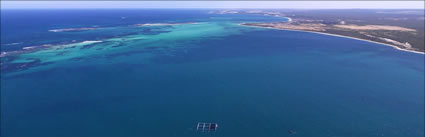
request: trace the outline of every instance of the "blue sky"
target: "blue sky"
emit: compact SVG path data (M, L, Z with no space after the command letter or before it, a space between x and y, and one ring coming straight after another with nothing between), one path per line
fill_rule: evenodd
M64 8L68 9L77 8L274 8L297 9L371 9L424 9L424 1L1 1L1 9L30 9L57 8L61 9Z

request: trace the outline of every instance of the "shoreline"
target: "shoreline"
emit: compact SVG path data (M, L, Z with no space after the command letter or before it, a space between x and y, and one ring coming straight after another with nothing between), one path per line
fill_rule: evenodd
M291 31L305 32L312 33L320 34L325 35L339 37L347 38L352 39L363 41L369 42L377 44L379 44L392 47L393 48L402 51L413 53L420 54L424 54L425 56L425 52L423 52L412 50L404 49L397 46L385 43L373 41L372 40L368 40L354 37L341 35L329 33L323 32L309 31L303 30L289 29L285 29L270 27L255 26L251 25L245 25L242 23L241 23L237 25L239 25L249 27L254 27L270 29L282 30Z

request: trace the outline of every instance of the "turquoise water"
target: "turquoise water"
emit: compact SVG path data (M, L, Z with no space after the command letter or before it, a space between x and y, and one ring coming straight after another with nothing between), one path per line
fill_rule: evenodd
M1 135L6 137L35 136L43 137L74 136L147 136L151 137L190 136L256 137L261 136L336 137L373 137L380 136L403 137L424 137L424 55L400 51L387 46L350 39L303 32L286 31L239 26L239 22L260 21L285 21L285 18L247 15L212 15L203 10L199 11L159 11L155 10L133 11L107 11L89 17L95 16L107 23L104 29L58 33L46 32L62 22L56 22L41 31L33 30L25 34L31 36L38 34L39 41L19 39L24 44L15 46L30 46L25 43L41 44L56 43L49 47L27 51L5 46L3 38L9 43L14 43L14 35L2 36L2 52L25 51L25 52L2 57L1 101ZM219 126L216 132L204 133L195 131L196 122L217 122ZM196 22L196 24L182 24L170 26L152 26L136 27L131 24L146 23L162 23L166 22ZM82 22L75 21L63 28L85 27L81 18ZM61 11L71 15L85 13L82 11ZM118 21L125 15L131 21ZM297 134L289 134L287 130L294 130ZM85 22L91 25L99 22ZM82 41L100 41L91 43Z

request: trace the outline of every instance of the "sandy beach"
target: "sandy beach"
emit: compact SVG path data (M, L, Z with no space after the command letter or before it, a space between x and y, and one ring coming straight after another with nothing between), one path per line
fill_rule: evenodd
M364 41L374 43L383 45L392 47L398 50L414 53L421 54L425 54L424 52L415 51L413 50L403 49L394 45L389 44L385 43L378 42L364 39L353 37L341 35L334 34L322 32L311 31L301 30L289 29L285 29L270 27L255 26L249 25L245 25L242 23L238 25L242 25L240 26L255 27L262 28L273 29L282 30L291 31L306 32L320 34L332 36L347 38L352 39Z

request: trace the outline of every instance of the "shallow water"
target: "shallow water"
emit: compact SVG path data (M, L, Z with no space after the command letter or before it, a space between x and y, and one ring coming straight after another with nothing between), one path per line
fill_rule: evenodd
M266 136L333 137L337 136L352 137L400 136L419 137L424 136L424 55L400 51L387 46L350 39L303 32L286 31L239 26L237 22L287 20L280 18L245 15L212 15L203 10L199 11L178 11L137 10L133 11L103 11L95 21L113 19L123 16L144 19L142 23L185 22L200 22L197 24L151 27L149 33L144 30L149 28L130 26L138 23L136 19L125 23L111 23L107 25L112 33L107 35L103 30L72 32L57 35L68 42L73 40L63 35L76 35L81 41L90 40L98 40L103 42L92 44L63 44L32 52L12 56L11 60L2 59L2 63L12 64L35 60L40 61L24 69L2 69L1 94L1 112L2 136L10 137L21 136L38 136L42 137L55 136L150 136L154 137L177 136L216 136L251 137ZM217 122L219 126L217 131L212 133L201 133L194 130L197 122ZM49 37L51 33L33 30L45 41L57 41ZM85 27L82 22L76 21L67 25L77 25ZM61 11L70 15L77 14L77 11ZM1 36L12 42L12 35ZM297 134L289 134L287 130L295 130Z

